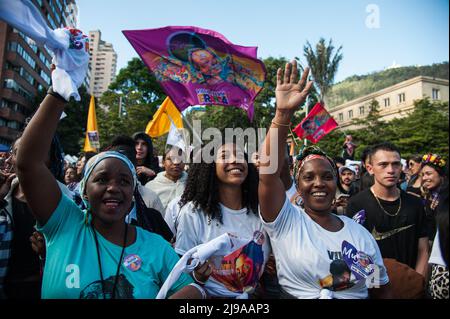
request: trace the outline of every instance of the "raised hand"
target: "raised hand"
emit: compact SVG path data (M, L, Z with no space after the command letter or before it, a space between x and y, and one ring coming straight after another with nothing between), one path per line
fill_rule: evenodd
M293 114L305 100L312 86L313 82L307 80L309 72L309 68L306 68L300 80L297 83L298 76L299 74L296 61L292 61L291 63L287 63L285 67L284 74L281 68L278 69L277 74L277 85L275 93L276 97L277 111Z

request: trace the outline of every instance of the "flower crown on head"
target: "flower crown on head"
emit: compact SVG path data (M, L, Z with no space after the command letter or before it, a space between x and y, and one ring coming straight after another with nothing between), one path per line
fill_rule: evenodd
M422 156L422 164L430 164L438 167L443 168L446 164L445 160L440 157L440 156L436 154L429 153Z

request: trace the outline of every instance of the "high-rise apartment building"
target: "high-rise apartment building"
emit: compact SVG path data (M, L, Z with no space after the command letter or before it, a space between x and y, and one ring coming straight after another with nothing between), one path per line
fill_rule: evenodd
M39 47L30 39L22 33L0 20L0 144L10 145L24 127L25 119L33 113L37 106L33 102L39 90L46 90L51 83L50 66L52 57L49 50L45 47ZM77 8L75 0L30 0L38 8L50 28L54 29L67 26L75 27L77 22Z
M91 56L89 65L90 67L90 88L89 92L98 98L107 90L109 85L115 80L117 63L117 55L114 50L113 45L102 40L100 30L89 31L89 47Z

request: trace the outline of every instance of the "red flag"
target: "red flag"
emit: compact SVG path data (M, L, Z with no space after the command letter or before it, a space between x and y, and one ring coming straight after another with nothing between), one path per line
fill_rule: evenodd
M301 138L305 138L315 144L324 136L330 132L338 126L337 122L334 119L326 110L321 103L317 103L306 117L302 121L293 131Z

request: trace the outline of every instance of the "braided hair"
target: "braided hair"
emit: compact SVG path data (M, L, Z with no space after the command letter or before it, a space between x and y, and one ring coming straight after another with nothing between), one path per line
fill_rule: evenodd
M216 166L215 162L209 163L202 162L200 163L195 163L191 165L189 170L185 188L179 203L181 208L189 202L193 203L195 209L201 209L209 218L208 223L213 219L218 220L221 224L223 223L219 196L219 182L216 173ZM256 168L253 163L249 163L247 154L243 154L248 167L248 174L245 180L241 186L242 196L242 206L247 208L247 210L257 214L258 210L258 174Z

